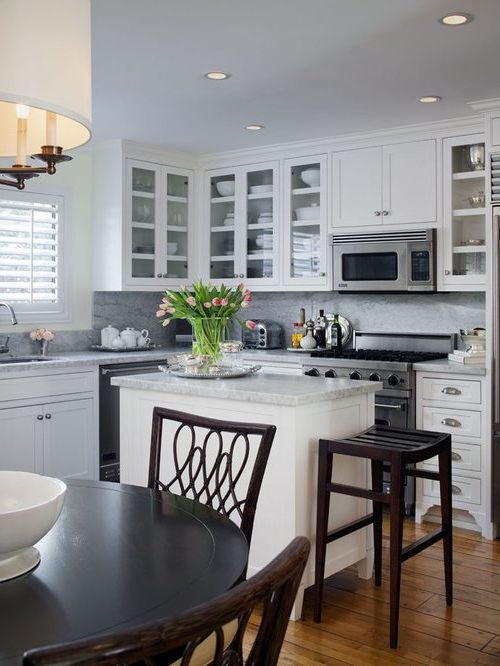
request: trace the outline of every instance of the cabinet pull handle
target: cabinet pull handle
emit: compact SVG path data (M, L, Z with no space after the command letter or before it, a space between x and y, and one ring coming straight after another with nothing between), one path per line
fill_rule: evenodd
M450 275L451 273L451 271L447 269L444 271L445 276L446 275Z
M157 276L157 278L162 278L162 273L158 273Z
M451 427L457 427L457 428L462 426L461 422L455 419L451 418L445 418L441 420L441 424L444 425Z
M38 419L36 420L43 420L43 418L44 418L42 414L38 414L36 418Z
M454 451L452 451L451 455L451 459L454 461L458 461L462 460L462 456L458 453Z
M459 487L453 484L451 486L451 490L452 494L457 495L463 494L462 493L462 489Z
M375 211L374 214L375 216L379 216L381 215L381 211Z
M50 413L47 413L45 416L46 419L49 420L53 417L52 416Z
M440 391L444 394L449 395L461 395L462 393L463 392L459 389L454 387L445 387Z

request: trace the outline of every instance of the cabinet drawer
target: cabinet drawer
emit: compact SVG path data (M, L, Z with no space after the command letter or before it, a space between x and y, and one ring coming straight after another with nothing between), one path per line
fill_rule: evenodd
M461 471L481 471L481 446L477 444L470 444L453 442L452 447L452 465L454 470ZM425 462L422 466L425 467L427 466L438 469L438 458L437 456Z
M449 433L453 435L469 437L481 437L481 413L467 410L458 410L435 407L423 406L422 411L423 430L428 430Z
M481 404L481 382L476 380L470 380L442 379L427 377L422 378L422 400L444 401L448 403L462 403Z
M453 476L452 485L452 497L454 505L462 503L467 504L481 504L481 479L460 477ZM429 496L440 499L439 482L433 480L423 479L423 495Z
M52 396L90 392L94 390L94 372L83 372L79 373L58 374L41 376L16 378L9 378L4 380L0 380L0 402L5 401L23 400L41 398L45 400L50 396Z

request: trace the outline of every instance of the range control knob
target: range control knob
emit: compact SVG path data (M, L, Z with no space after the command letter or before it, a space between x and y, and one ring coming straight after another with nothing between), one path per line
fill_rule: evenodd
M361 374L357 371L352 371L349 376L351 380L360 380L361 378Z
M315 368L313 368L304 372L305 375L314 377L318 377L320 376L320 372Z
M399 380L397 376L392 374L388 377L387 381L390 386L396 386L399 384Z
M380 375L374 372L369 375L369 381L381 381L381 379Z
M332 369L329 370L325 372L325 377L328 378L335 378L337 377L337 373Z

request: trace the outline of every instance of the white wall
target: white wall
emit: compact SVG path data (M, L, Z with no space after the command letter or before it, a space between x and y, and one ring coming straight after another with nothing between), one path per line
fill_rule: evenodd
M42 321L36 324L20 324L13 329L2 314L0 332L5 333L19 332L31 330L37 326L46 326L52 330L68 330L87 329L91 327L92 288L91 269L91 228L92 152L87 148L74 151L72 161L59 166L57 173L53 176L41 175L26 186L26 192L32 191L60 193L65 194L65 223L69 231L70 253L65 259L69 277L69 321L65 323L50 323ZM11 188L0 188L8 194Z

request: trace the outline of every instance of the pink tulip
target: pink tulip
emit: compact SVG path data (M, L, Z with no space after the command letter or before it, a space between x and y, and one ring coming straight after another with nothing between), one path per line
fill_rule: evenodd
M221 300L221 305L224 306L228 305L228 301L229 302L227 298L225 298Z
M245 289L243 293L244 293L245 296L249 296L251 295L251 291L249 289Z
M249 302L244 300L241 304L241 308L247 308L251 305L250 304Z
M162 326L166 326L170 324L171 319L166 319L162 322Z
M242 283L240 283L237 288L240 292L244 293L245 291L245 285Z
M212 307L212 303L210 302L206 302L203 304L206 309L210 309L208 308Z
M186 300L187 303L191 306L196 306L196 300L193 296L189 296Z
M160 318L164 316L166 314L163 309L162 311L161 309L156 312L156 317Z
M245 323L246 327L250 330L254 330L256 326L255 322L251 320L247 320Z
M250 295L245 295L247 296L244 296L243 302L249 303L252 302L253 299L252 298Z
M175 313L176 309L173 307L168 307L166 310L167 313L171 314Z
M167 304L165 305L170 305L170 302L168 298L164 297L163 299L162 297L162 303Z
M216 297L212 299L212 304L215 306L220 306L222 302L220 298L218 297Z
M167 303L162 303L159 305L159 309L165 311L170 307L171 307L171 305L170 303L166 304Z

